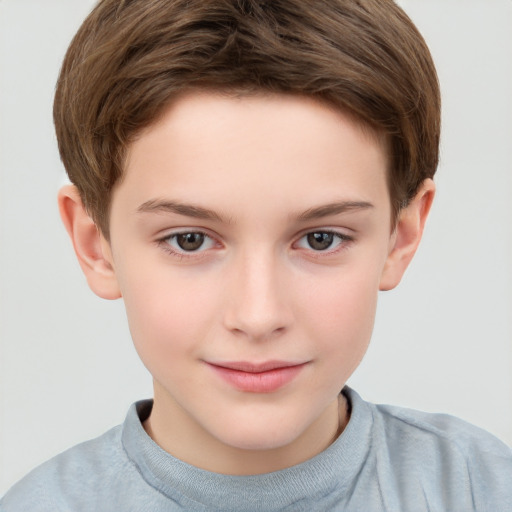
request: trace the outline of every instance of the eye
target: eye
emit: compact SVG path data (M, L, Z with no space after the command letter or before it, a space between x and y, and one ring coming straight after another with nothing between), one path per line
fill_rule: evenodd
M212 248L215 244L214 240L203 232L184 232L172 234L162 241L169 245L171 249L177 252L200 252Z
M351 238L343 234L331 231L316 231L308 233L298 240L297 247L304 249L311 249L314 251L322 251L335 250L342 244L351 240Z

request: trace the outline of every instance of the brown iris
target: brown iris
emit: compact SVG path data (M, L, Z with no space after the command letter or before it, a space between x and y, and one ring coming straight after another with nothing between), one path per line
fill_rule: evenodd
M326 250L332 245L334 237L334 233L324 232L315 232L307 234L307 241L310 247L315 250L320 251Z
M187 251L194 251L199 249L204 243L205 235L201 233L182 233L176 235L176 241L178 245L182 250Z

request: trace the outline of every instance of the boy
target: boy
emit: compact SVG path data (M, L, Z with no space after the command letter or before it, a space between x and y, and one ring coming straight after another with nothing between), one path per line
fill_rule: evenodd
M429 52L410 22L392 2L177 2L140 0L129 2L101 1L76 36L64 64L56 95L55 116L61 154L74 186L63 189L59 197L62 216L91 289L103 298L124 298L135 346L154 378L155 402L142 402L131 408L124 426L61 455L18 484L2 502L3 510L508 510L512 506L510 486L512 466L510 450L491 437L454 419L365 403L344 384L362 358L371 335L377 291L396 287L418 244L433 196L439 134L439 93Z

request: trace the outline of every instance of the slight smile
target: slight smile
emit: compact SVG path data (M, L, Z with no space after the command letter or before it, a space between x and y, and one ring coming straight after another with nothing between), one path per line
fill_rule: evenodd
M300 363L280 361L269 361L261 363L255 363L239 361L233 362L206 362L215 372L229 384L239 390L244 392L255 393L271 393L276 391L292 381L302 370L308 363Z

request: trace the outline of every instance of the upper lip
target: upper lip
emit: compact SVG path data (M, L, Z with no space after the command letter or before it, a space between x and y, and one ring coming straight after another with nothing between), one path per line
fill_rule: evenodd
M208 364L219 367L228 369L250 373L260 373L273 370L286 368L303 365L305 362L292 362L288 361L270 360L272 361L257 362L259 363L244 361L233 361L213 362L209 362Z

